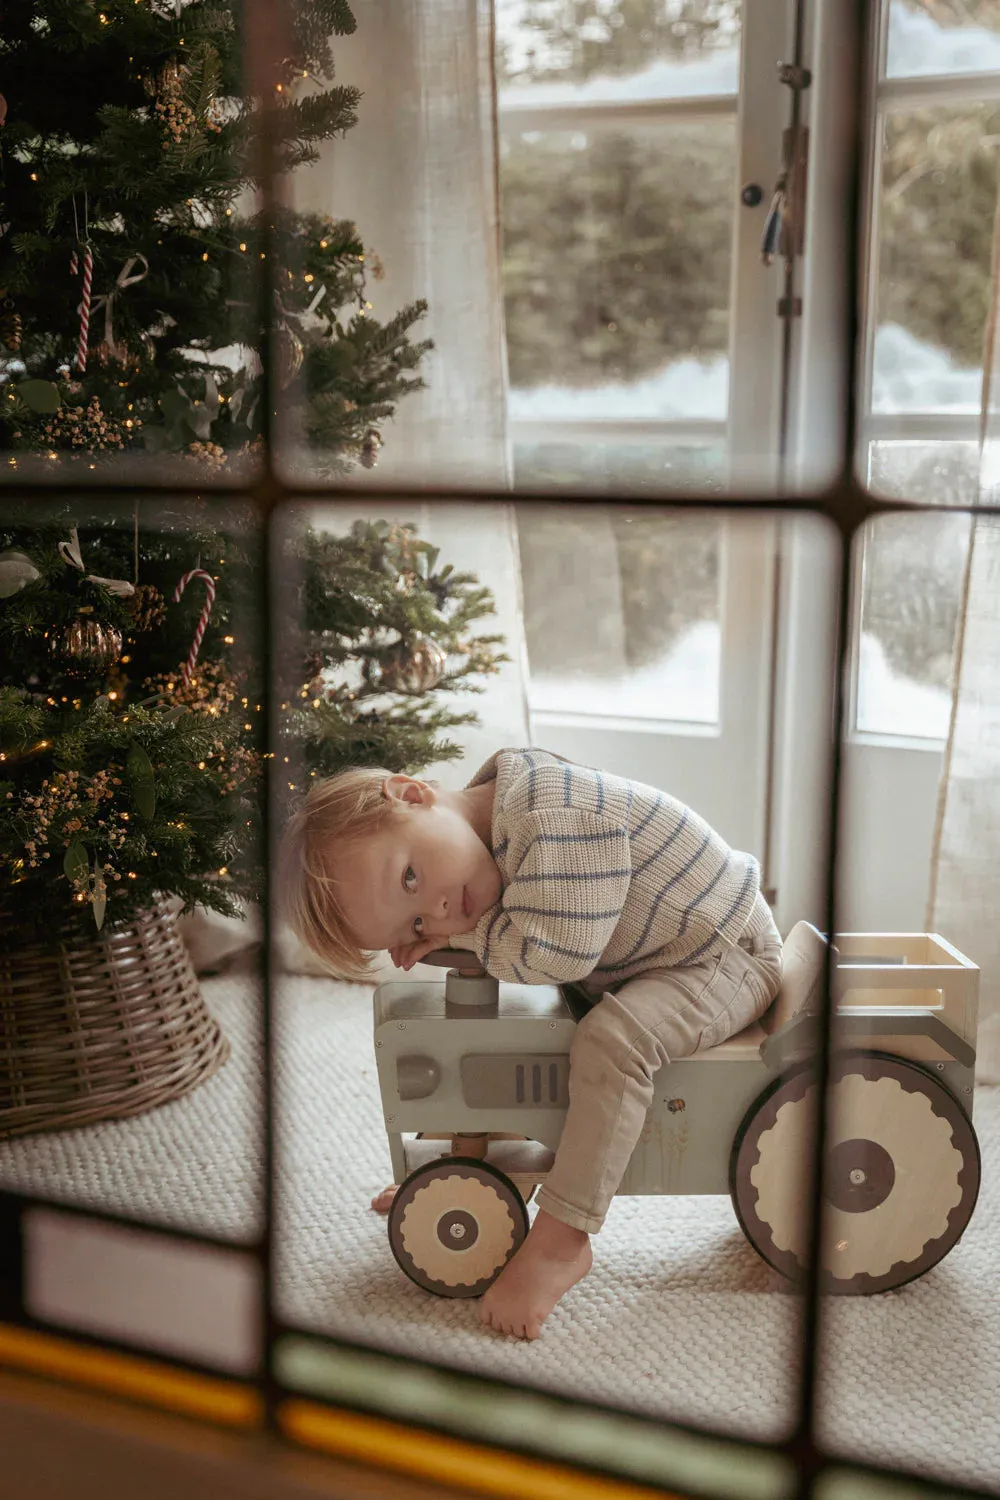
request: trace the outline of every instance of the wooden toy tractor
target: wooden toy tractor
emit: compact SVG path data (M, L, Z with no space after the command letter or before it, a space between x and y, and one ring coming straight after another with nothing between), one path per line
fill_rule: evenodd
M396 1192L389 1217L389 1241L400 1267L420 1287L446 1297L482 1295L521 1243L529 1227L526 1203L553 1163L568 1103L569 1057L576 1021L569 997L555 987L499 984L461 950L438 950L422 962L451 966L445 981L385 982L375 993L375 1051ZM836 938L830 966L835 1013L823 1189L825 1205L821 1268L825 1291L869 1294L895 1288L933 1268L958 1241L974 1211L980 1179L979 1149L972 1123L979 970L936 934L844 934ZM818 1094L814 1061L824 977L825 939L802 921L785 940L783 989L762 1019L715 1047L678 1060L658 1072L653 1104L619 1190L622 1194L728 1194L750 1243L767 1262L793 1281L802 1278L807 1254L810 1151Z

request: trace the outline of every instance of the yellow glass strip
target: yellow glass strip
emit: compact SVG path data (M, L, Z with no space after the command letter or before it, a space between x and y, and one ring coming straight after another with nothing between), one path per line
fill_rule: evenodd
M530 1494L534 1500L666 1500L679 1500L660 1489L653 1489L612 1478L605 1478L381 1419L299 1400L285 1400L278 1408L278 1422L285 1433L296 1441L341 1457L486 1495L508 1497L513 1494Z
M250 1385L233 1383L159 1364L146 1359L71 1342L70 1340L0 1323L0 1365L81 1385L229 1426L243 1428L261 1426L264 1406L260 1394Z

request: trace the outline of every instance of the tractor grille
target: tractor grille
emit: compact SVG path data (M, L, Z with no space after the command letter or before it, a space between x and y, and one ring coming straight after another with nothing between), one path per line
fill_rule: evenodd
M472 1108L518 1107L539 1108L567 1108L568 1101L569 1054L521 1055L471 1054L461 1059L462 1094L465 1104Z

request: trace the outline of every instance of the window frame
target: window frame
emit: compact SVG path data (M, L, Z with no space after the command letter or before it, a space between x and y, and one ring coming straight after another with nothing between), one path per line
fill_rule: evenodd
M872 445L877 442L906 441L933 443L980 442L980 414L922 411L896 413L876 412L872 408L875 342L878 316L883 140L886 119L894 112L940 105L967 106L1000 101L1000 71L891 76L887 74L889 19L893 0L877 0L870 24L865 124L863 197L859 225L861 256L861 325L855 376L858 418L856 450L857 478L868 489ZM868 540L861 540L852 564L851 647L848 671L845 738L854 745L942 754L947 737L898 735L888 730L865 730L858 728L863 582Z

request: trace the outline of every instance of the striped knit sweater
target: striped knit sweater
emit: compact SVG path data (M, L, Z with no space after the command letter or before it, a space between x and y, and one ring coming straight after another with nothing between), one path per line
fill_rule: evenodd
M453 945L474 949L489 973L502 980L524 983L565 983L587 979L587 990L607 989L648 968L689 965L702 957L720 935L734 942L744 934L759 891L760 869L753 856L731 850L706 821L679 801L644 784L568 762L541 749L501 749L474 775L469 787L496 779L491 831L492 851L503 881L502 899L481 917L474 932L452 937Z

